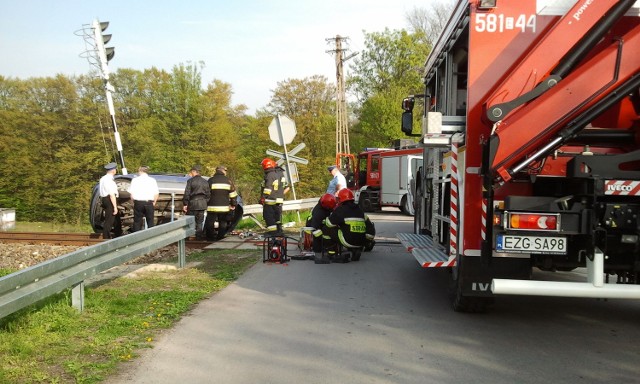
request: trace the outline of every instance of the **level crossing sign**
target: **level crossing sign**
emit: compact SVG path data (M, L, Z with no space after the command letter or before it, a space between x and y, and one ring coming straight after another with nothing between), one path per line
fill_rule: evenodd
M270 139L275 143L283 147L285 151L281 152L270 150L265 151L267 155L277 157L276 163L278 166L285 165L286 172L293 194L294 199L297 199L294 183L299 181L298 171L295 162L307 165L309 160L295 156L299 151L305 148L305 144L301 143L288 153L286 144L290 144L296 136L296 129L295 122L285 115L277 114L270 124L268 128ZM300 219L298 211L298 219Z
M285 167L288 171L290 178L290 182L294 183L299 181L299 178L296 163L300 163L304 165L308 164L308 160L294 155L306 147L305 143L301 143L288 152L280 152L272 150L267 149L266 152L267 155L276 157L279 159L275 162L279 166L285 165Z
M290 151L285 153L272 150L266 150L266 155L273 156L279 158L277 161L277 165L281 165L285 163L286 160L293 162L302 163L300 164L306 165L308 164L308 160L294 155L306 147L305 143L300 143Z
M278 114L271 122L268 128L270 139L275 143L281 146L284 146L292 142L296 135L296 126L294 121L285 115L280 115Z

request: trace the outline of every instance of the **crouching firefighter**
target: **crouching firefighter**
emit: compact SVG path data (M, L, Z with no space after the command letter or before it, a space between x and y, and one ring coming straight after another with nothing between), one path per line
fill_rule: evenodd
M363 248L370 250L373 246L373 240L375 236L375 227L363 210L354 202L354 196L352 191L346 188L339 191L337 196L338 204L331 214L325 221L327 229L328 241L325 237L324 246L324 250L332 261L337 262L346 262L359 260Z
M333 211L337 204L336 197L329 193L325 193L319 200L312 210L310 215L306 222L306 227L305 232L311 235L313 240L312 245L312 249L314 253L314 259L316 264L325 264L330 263L329 257L322 252L323 242L324 232L326 229L325 221ZM327 241L330 241L327 235Z

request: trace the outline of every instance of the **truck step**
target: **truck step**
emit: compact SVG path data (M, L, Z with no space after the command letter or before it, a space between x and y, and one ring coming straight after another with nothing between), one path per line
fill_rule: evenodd
M435 243L432 238L426 235L422 235L410 233L397 233L396 235L400 241L414 257L423 268L428 268L451 267L455 265L455 256L449 257L445 249L440 245Z

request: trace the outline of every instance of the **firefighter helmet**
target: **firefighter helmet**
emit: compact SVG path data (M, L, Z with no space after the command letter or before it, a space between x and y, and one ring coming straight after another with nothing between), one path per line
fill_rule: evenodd
M341 204L347 201L351 201L355 200L353 192L349 189L348 188L344 188L340 190L339 190L337 195L338 201Z
M264 170L271 168L275 168L276 166L276 165L275 161L269 158L266 158L262 160L261 165Z
M331 194L327 193L320 198L320 203L322 207L329 210L333 210L337 204L335 196Z

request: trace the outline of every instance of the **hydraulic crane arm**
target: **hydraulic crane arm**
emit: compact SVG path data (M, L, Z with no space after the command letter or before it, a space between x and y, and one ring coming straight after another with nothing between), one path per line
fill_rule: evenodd
M506 181L521 168L517 164L529 157L546 152L566 141L580 129L563 130L574 119L588 111L596 109L601 103L612 103L629 94L636 83L635 79L640 75L640 36L640 25L637 25L620 38L573 70L561 83L547 91L523 107L513 112L506 118L500 122L490 140L490 171L500 179Z
M591 2L577 1L575 5L547 31L543 37L509 73L497 88L487 99L487 106L486 115L489 120L495 122L503 119L514 109L539 96L555 85L566 76L575 65L584 58L591 48L597 44L617 20L624 15L635 2L635 0L600 0Z

